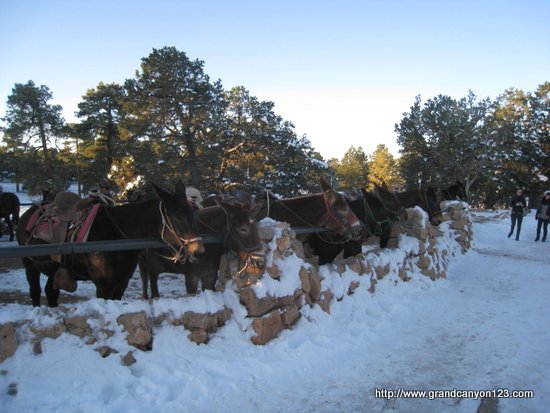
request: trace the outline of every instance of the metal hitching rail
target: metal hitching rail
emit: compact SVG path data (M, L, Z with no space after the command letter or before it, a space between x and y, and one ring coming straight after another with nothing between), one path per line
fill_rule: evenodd
M146 239L132 239L97 241L91 241L79 243L58 243L34 245L28 245L0 248L0 259L40 256L57 255L67 255L83 253L110 251L139 250L153 248L162 248L167 246L160 238L148 238ZM324 228L314 227L295 227L291 229L298 235L326 231ZM202 235L203 244L223 242L223 235L213 234Z

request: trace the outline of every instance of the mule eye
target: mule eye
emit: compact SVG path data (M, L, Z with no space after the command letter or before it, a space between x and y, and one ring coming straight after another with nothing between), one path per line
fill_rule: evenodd
M242 226L238 228L239 232L243 233L247 233L248 231L247 227Z

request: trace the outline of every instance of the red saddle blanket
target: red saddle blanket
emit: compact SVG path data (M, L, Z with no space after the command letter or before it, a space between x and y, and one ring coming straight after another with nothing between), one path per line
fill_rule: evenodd
M48 203L40 206L31 216L27 224L26 229L32 237L37 238L49 243L56 242L83 242L87 241L90 229L97 214L102 205L101 203L95 203L85 211L80 211L77 218L71 221L62 221L50 212L52 212L53 203Z

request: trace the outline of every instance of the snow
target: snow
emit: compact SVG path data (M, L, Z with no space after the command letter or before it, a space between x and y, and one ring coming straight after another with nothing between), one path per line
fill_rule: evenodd
M123 301L106 301L93 298L96 292L90 283L80 283L76 294L88 299L66 306L76 314L95 312L114 323L121 313L144 311L150 315L170 312L179 317L187 310L214 312L226 305L233 309L233 318L215 334L207 345L198 345L188 340L185 329L168 323L156 328L152 351L142 352L128 345L123 332L117 330L112 337L101 337L98 343L91 345L68 333L42 341L42 355L33 355L33 343L23 342L15 354L0 364L0 412L140 412L163 411L186 412L475 412L481 400L472 398L392 399L374 397L376 389L473 390L501 389L534 391L534 398L499 398L499 412L545 412L550 404L550 323L548 315L550 243L533 242L536 222L532 213L526 217L519 242L506 238L510 221L497 212L474 212L474 246L467 254L455 253L447 270L447 278L433 281L415 271L407 283L391 274L379 281L373 295L362 284L352 296L344 293L350 280L363 279L349 269L337 277L329 265L319 270L335 292L330 315L319 308L304 306L298 324L264 346L253 346L246 328L248 322L235 294L227 290L223 293L204 292L195 297L183 296L183 280L176 276L163 275L159 282L162 298L150 303L139 299L139 280L135 275ZM3 304L0 308L0 323L29 320L38 325L51 325L59 316L59 309L31 308L29 299L20 304ZM404 251L418 251L418 240L401 235L400 249L367 256L378 265L396 266L403 261ZM12 270L2 275L2 291L28 291L23 270ZM289 290L300 267L289 265L284 270L282 285ZM120 352L103 358L94 349L104 343ZM129 367L121 364L120 357L132 350L137 362ZM451 236L446 236L437 241L452 250L457 248ZM278 291L267 283L259 288L271 294ZM12 396L7 390L15 387L18 391ZM3 238L0 245L11 245Z

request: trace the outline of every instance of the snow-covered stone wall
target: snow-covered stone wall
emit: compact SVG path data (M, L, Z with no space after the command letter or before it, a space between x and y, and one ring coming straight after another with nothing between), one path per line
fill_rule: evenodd
M418 207L409 209L407 221L395 225L389 248L379 249L371 241L357 257L337 258L333 263L319 267L287 224L266 219L261 222L261 236L265 244L267 261L266 270L263 275L242 271L243 265L236 256L226 255L221 262L217 291L204 291L195 296L147 301L123 302L92 300L88 303L65 305L53 309L47 308L22 310L20 319L0 323L0 362L14 354L20 342L32 343L32 350L37 354L42 353L42 341L47 338L55 338L67 333L78 337L84 344L93 346L104 357L120 352L111 344L113 336L123 337L131 347L141 350L154 350L155 330L168 325L189 330L188 338L198 344L207 343L211 335L228 324L250 338L253 344L264 344L276 337L285 329L299 328L299 319L307 319L317 306L327 313L341 301L359 289L365 289L376 295L377 284L386 278L396 283L406 283L413 277L428 277L433 281L446 276L446 270L453 257L469 250L473 236L471 220L466 205L460 202L447 202L441 206L444 211L444 221L438 228L431 225L425 212ZM135 362L130 351L120 358L122 363L129 364Z

